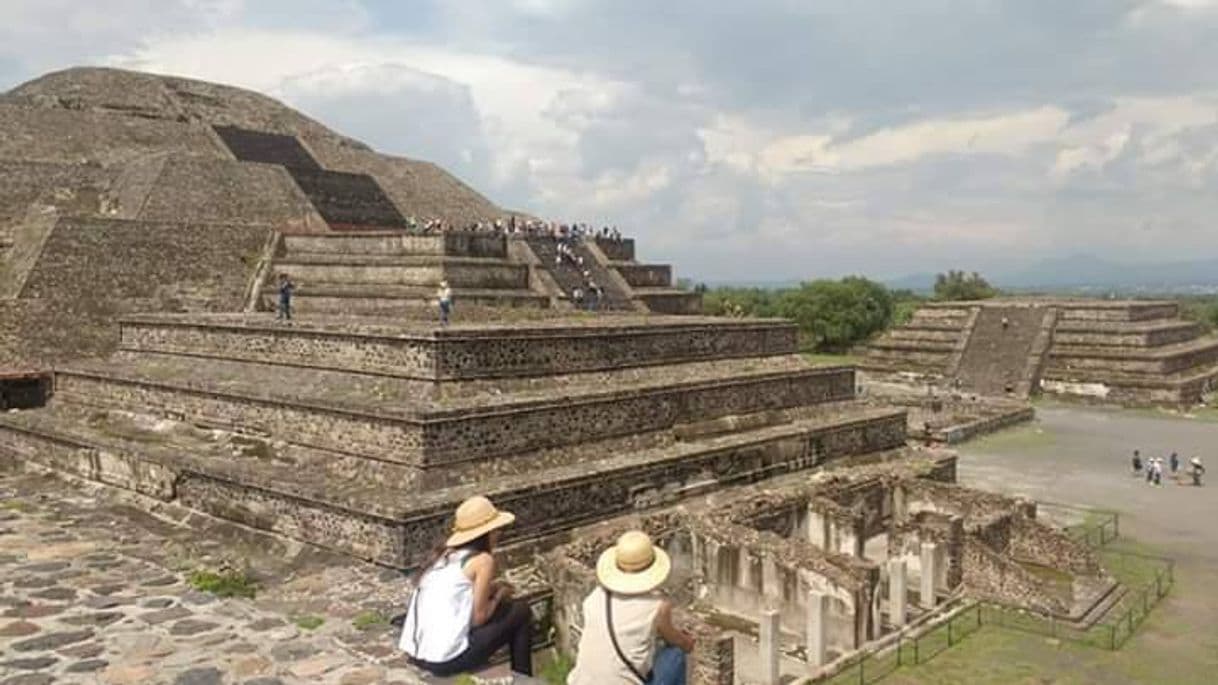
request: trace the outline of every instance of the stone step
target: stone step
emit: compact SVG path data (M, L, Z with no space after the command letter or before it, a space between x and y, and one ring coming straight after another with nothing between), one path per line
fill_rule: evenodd
M292 301L293 312L303 314L340 314L350 316L398 316L408 318L419 318L421 312L426 312L433 321L438 317L437 286L431 285L410 286L404 285L332 283L299 284ZM453 287L453 319L470 318L471 310L490 308L511 308L540 309L550 308L550 301L546 296L524 289L477 288ZM271 286L262 291L262 309L269 312L277 310L278 294ZM491 317L482 317L475 320L485 320Z
M497 234L457 232L433 235L395 231L391 232L351 232L324 234L287 234L283 236L283 248L287 256L320 254L371 255L406 255L459 256L498 259L506 259L508 255L506 237Z
M1218 364L1210 364L1172 374L1154 374L1121 372L1104 369L1074 369L1066 370L1046 368L1041 387L1046 391L1063 397L1090 400L1101 400L1133 406L1163 404L1180 406L1201 404L1205 394L1218 388Z
M1049 368L1056 371L1071 372L1088 369L1107 370L1126 373L1142 373L1171 374L1218 362L1218 338L1208 337L1190 341L1154 347L1110 347L1054 345L1050 351Z
M696 361L795 354L797 341L795 325L778 320L732 320L685 317L594 317L522 324L457 324L444 328L434 324L389 323L373 318L296 317L288 326L265 315L172 315L132 316L120 322L120 349L380 374L433 381L564 374Z
M610 266L616 269L631 288L669 288L673 286L672 269L671 265L657 264L642 264L631 262L611 262Z
M911 351L916 352L949 354L954 351L956 342L949 340L935 340L923 338L908 338L897 336L886 335L869 344L872 349L899 352Z
M56 394L71 401L193 419L240 430L287 436L296 443L337 451L374 454L383 459L423 468L435 468L471 460L666 428L681 422L853 398L854 386L852 368L808 367L798 356L714 361L624 370L521 383L506 393L501 383L473 385L447 395L438 392L432 383L308 368L278 366L246 362L140 352L119 352L111 360L59 369L56 378Z
M811 468L845 456L898 448L905 444L905 412L860 407L850 419L811 419L739 434L720 436L555 468L543 474L521 474L439 489L402 488L373 479L357 478L339 483L323 461L309 466L268 460L210 457L190 443L161 445L134 437L109 434L49 409L0 415L0 449L14 458L188 506L213 515L395 567L409 567L445 534L455 505L472 494L488 495L501 507L516 514L517 524L504 531L507 542L520 544L610 516L670 504L686 496Z
M274 273L287 273L299 286L314 283L339 283L369 285L422 285L435 286L446 279L452 287L488 289L500 288L528 290L529 286L528 267L501 260L436 257L358 256L325 255L316 257L284 258L276 260L273 267ZM274 279L268 279L268 286L274 286Z

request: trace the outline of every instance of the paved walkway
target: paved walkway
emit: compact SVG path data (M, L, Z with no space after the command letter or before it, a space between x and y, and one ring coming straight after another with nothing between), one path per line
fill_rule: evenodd
M49 683L163 683L179 685L310 683L421 683L392 647L394 632L382 619L393 611L404 584L397 574L247 532L228 530L219 522L191 521L213 529L199 534L134 510L104 491L72 488L55 479L0 474L0 685L41 685ZM186 570L222 564L226 555L251 551L242 547L260 547L250 558L268 588L255 599L222 599L193 589L185 582ZM190 517L189 513L170 510L166 515Z

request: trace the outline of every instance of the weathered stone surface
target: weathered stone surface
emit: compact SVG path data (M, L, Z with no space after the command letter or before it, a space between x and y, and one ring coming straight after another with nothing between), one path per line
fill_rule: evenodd
M135 685L148 682L156 675L156 670L151 666L144 664L118 664L107 667L101 674L101 680L108 685Z
M21 670L40 670L45 669L57 663L58 659L53 656L41 656L21 659L16 659L0 662L0 667L4 667Z
M66 667L65 671L71 673L89 673L99 671L105 668L109 665L107 660L102 659L89 659L74 663Z
M270 654L276 661L283 662L288 662L297 661L312 656L318 652L318 648L314 645L310 643L301 641L292 641L276 645L271 649Z
M124 617L124 613L112 612L102 612L92 613L74 616L67 616L60 619L63 622L70 625L92 626L97 627L105 626L120 620Z
M47 674L24 674L4 679L0 681L0 685L49 685L55 682L56 679L52 676Z
M178 675L173 681L174 685L220 685L223 681L223 675L220 669L215 667L202 667L188 670Z
M84 659L90 659L99 655L105 651L105 647L99 643L88 643L84 644L79 644L64 648L58 650L58 653L66 657Z
M194 619L186 619L177 622L171 626L169 632L175 636L191 636L212 630L220 626L215 623Z
M174 605L176 601L174 598L168 597L155 597L142 600L137 604L142 608L155 609L165 609Z
M23 652L53 650L90 639L95 635L94 630L89 629L74 631L67 631L48 633L14 643L10 646L14 651Z
M152 625L156 625L170 621L187 617L192 615L192 611L180 606L175 606L170 608L144 613L139 616L140 619Z
M77 592L71 588L61 587L50 587L33 593L29 596L40 599L56 601L68 601L76 598Z
M40 630L39 626L28 621L18 620L0 626L0 637L21 637L33 634Z

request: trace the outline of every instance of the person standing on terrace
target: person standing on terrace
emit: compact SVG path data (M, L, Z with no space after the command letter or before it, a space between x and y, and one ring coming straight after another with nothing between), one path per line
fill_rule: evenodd
M694 638L673 625L671 602L658 593L658 589L667 579L671 569L671 560L665 551L654 546L649 536L641 531L628 531L618 538L616 545L601 554L596 569L598 587L589 594L582 604L583 627L578 646L577 663L567 678L567 685L683 685L686 681L686 654L694 649ZM657 648L657 637L663 638L667 646Z
M437 302L439 307L440 321L441 326L448 326L452 309L452 292L447 280L441 280L437 294Z

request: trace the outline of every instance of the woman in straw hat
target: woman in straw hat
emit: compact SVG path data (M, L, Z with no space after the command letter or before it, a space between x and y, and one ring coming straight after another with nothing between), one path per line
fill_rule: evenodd
M654 546L649 536L639 530L622 534L615 545L600 556L597 566L598 585L583 602L583 628L579 643L577 663L568 678L568 685L683 685L685 681L685 654L694 648L694 638L672 625L672 604L657 592L670 573L672 563L665 551ZM656 651L657 635L670 645Z
M458 506L452 533L421 568L403 626L399 647L408 654L415 665L439 676L453 675L484 667L493 653L502 646L510 645L512 671L532 676L531 651L531 615L526 602L511 599L511 586L495 580L496 564L492 555L502 528L516 520L513 514L497 510L486 497L472 497Z

